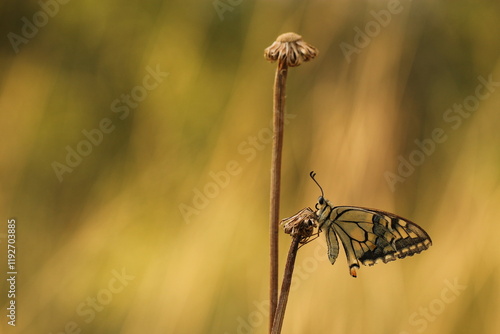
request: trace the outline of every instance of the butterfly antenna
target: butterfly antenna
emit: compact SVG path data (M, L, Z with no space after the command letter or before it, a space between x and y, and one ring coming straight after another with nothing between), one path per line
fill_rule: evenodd
M320 188L322 197L324 197L324 193L322 188L320 184L319 184L315 178L316 174L314 171L311 171L310 174L310 176L312 179L318 186Z

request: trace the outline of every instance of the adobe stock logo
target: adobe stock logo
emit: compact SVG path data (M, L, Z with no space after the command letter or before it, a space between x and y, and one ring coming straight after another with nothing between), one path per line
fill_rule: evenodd
M365 25L363 30L357 26L353 28L356 34L353 39L353 44L342 42L339 46L348 63L351 63L351 56L355 53L360 54L362 50L370 45L373 38L376 38L381 32L384 29L390 24L394 16L401 13L404 9L399 0L389 0L387 3L386 9L382 9L378 11L371 10L370 14L373 18L373 20L368 21Z
M266 299L259 302L257 301L253 301L254 309L245 316L238 316L236 319L236 327L233 333L240 334L248 334L256 332L257 329L267 324L267 321L269 317L269 300ZM328 261L325 255L326 245L322 244L318 244L315 249L313 254L302 260L295 268L293 275L291 290L294 291L298 289L300 285L312 276L311 274L316 271L319 267L320 262ZM232 334L229 332L225 331L224 334Z
M224 19L224 13L227 11L231 12L233 11L235 7L239 6L243 1L244 0L225 0L226 2L222 0L214 0L212 4L213 4L214 8L218 15L220 20L223 21Z
M397 184L405 182L416 170L416 168L424 164L427 159L435 152L439 144L446 142L448 138L447 133L451 131L445 128L437 127L431 131L431 135L427 138L414 140L416 148L411 151L407 156L399 155L398 160L399 163L396 172L385 171L384 176L390 189L394 192ZM491 73L487 79L482 76L478 76L479 83L475 88L474 93L465 97L461 103L454 103L452 107L447 109L443 112L442 119L451 130L457 130L462 126L463 122L471 116L479 107L482 101L487 100L496 90L500 86L500 82L494 82Z
M120 270L113 269L111 273L113 277L109 279L108 284L103 288L99 290L95 296L88 296L85 300L78 304L75 311L78 316L80 316L85 324L89 324L96 319L97 314L105 309L113 300L115 295L120 294L135 278L135 276L126 273L125 267ZM62 331L52 332L49 334L71 334L82 333L81 321L69 320L64 326Z
M223 190L227 188L234 177L241 174L246 166L257 158L259 152L262 152L272 141L273 134L272 125L262 128L255 134L249 136L244 140L237 145L237 150L239 158L227 161L223 169L216 171L210 171L207 176L211 179L201 186L193 188L192 193L193 195L189 201L178 205L179 210L185 223L188 224L196 217L200 215L205 208L208 207L211 201L220 195ZM290 120L297 116L293 114L289 114L285 112L285 125L289 124Z
M414 327L417 333L422 333L428 328L429 324L435 321L439 315L443 313L449 305L456 301L457 299L467 287L466 285L459 284L457 277L452 281L446 279L444 282L445 287L441 291L438 297L430 301L425 307L421 307L410 315L408 319L409 324ZM409 331L402 331L398 334L409 334Z
M23 25L19 34L12 32L7 33L7 37L15 53L19 53L21 44L28 44L30 40L36 37L40 28L42 28L48 24L50 18L54 18L59 13L60 5L66 4L71 0L49 0L45 1L41 0L38 2L41 9L33 14L34 15L30 19L25 16L21 18Z
M105 135L113 132L119 122L128 118L132 109L136 109L149 95L153 90L157 89L169 73L161 71L158 64L155 69L148 65L145 69L147 73L143 77L142 84L134 86L128 94L121 94L120 98L115 99L110 103L110 108L113 113L117 114L119 119L114 122L111 118L105 117L99 120L98 125L90 130L84 128L81 132L84 138L76 144L72 146L68 145L65 146L66 154L64 160L51 162L51 166L59 182L62 182L66 173L71 173L83 162L84 158L88 156L92 153L94 148L99 146L104 141Z

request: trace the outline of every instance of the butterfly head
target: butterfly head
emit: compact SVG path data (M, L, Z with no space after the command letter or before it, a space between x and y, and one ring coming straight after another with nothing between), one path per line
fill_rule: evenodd
M315 207L317 210L321 210L328 206L329 202L329 201L325 199L323 195L322 195L318 197L318 201L315 206Z
M328 217L331 211L332 207L331 203L324 197L324 193L322 188L315 178L316 173L312 171L310 174L310 176L316 184L317 184L321 191L321 195L319 196L317 204L315 205L317 218L318 218L320 228Z

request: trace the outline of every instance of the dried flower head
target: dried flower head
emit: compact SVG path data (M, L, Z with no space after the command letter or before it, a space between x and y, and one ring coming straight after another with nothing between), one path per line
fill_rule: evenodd
M285 63L290 67L294 67L299 66L302 62L306 62L315 58L319 51L313 46L303 41L301 36L293 32L289 32L279 36L275 42L269 47L265 49L264 57L268 60L272 62L277 60L281 63Z
M304 208L292 217L286 218L281 221L285 233L289 234L293 237L297 235L301 237L301 243L308 243L308 238L312 236L314 229L317 225L317 216L311 208Z

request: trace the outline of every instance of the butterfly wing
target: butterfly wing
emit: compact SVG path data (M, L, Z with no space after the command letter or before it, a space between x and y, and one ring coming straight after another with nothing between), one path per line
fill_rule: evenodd
M359 261L364 265L372 265L381 260L385 263L416 254L429 248L432 242L428 234L419 226L406 219L390 213L378 210L359 207L341 206L333 208L326 226L330 261L332 261L330 254L338 253L338 242L336 249L330 234L332 230L338 235L344 247L346 253L351 275L356 277L356 268L359 268Z
M338 258L339 249L339 245L336 234L332 228L327 228L325 232L327 245L328 249L328 257L332 265L335 263L337 256Z

